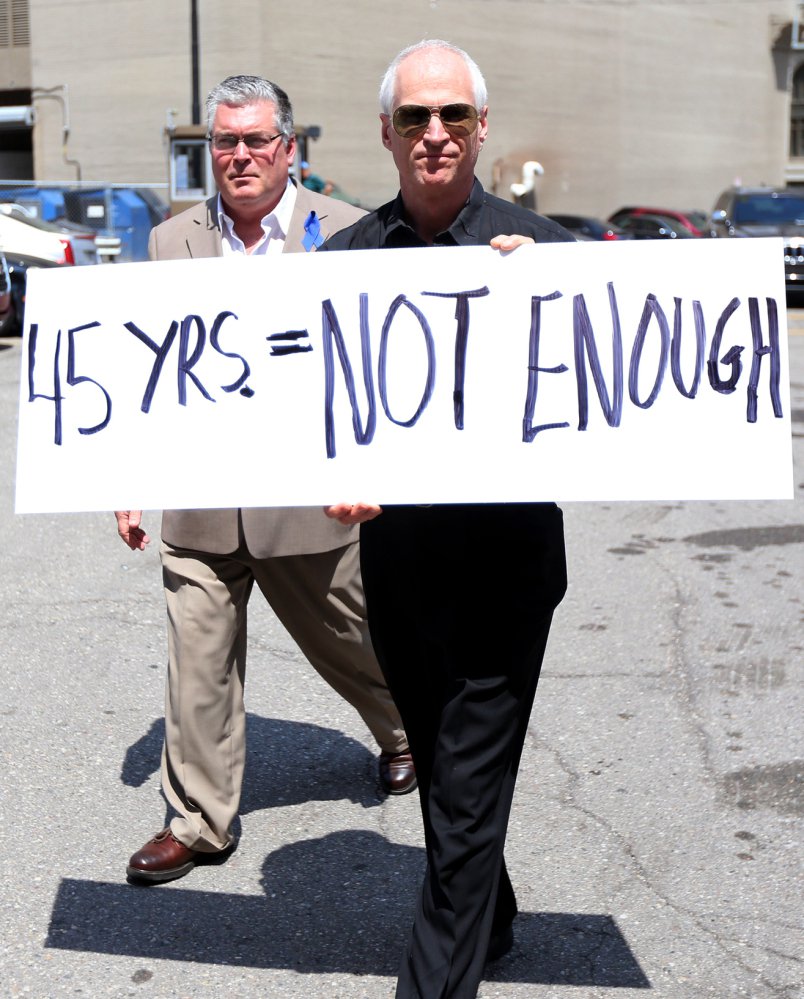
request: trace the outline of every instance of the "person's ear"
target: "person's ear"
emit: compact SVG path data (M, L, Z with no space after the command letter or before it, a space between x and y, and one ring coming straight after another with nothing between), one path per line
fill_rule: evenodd
M388 114L381 113L379 117L381 122L381 136L382 142L386 149L392 149L390 134L393 128L391 122L391 118Z
M486 106L480 110L478 125L478 142L481 147L485 141L488 130L488 123L487 119L488 111L488 107Z

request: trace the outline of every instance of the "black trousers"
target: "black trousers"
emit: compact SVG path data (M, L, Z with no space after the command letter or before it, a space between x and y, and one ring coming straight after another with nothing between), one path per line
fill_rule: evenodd
M505 866L503 850L518 766L553 613L567 588L562 513L554 504L495 504L386 507L379 517L361 527L361 563L372 642L405 726L417 770L427 858L427 869L397 987L397 999L475 999L492 933L509 926L518 909Z

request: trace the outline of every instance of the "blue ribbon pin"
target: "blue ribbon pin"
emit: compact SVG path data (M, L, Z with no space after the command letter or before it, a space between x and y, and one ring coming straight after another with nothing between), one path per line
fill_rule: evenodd
M317 248L323 244L325 238L321 232L321 227L315 211L311 211L304 223L304 227L305 235L301 241L306 252L310 252L313 248Z

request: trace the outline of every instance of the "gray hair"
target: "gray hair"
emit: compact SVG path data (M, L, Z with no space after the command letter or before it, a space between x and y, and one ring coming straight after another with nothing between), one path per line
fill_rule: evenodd
M276 127L283 137L283 142L286 146L294 133L292 106L286 92L276 84L262 77L246 75L237 75L228 77L211 90L206 100L207 128L211 132L216 112L220 104L241 107L262 101L274 103L276 109Z
M487 105L487 90L484 78L477 64L464 50L446 41L438 39L427 39L403 49L393 60L386 71L379 90L379 100L382 113L390 115L392 113L397 71L400 64L409 56L422 50L431 49L444 50L458 55L464 62L470 74L473 88L475 105L479 111Z

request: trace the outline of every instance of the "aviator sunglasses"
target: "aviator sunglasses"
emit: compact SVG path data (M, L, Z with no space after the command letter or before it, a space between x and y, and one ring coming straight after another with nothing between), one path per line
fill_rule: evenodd
M475 107L466 103L451 103L438 107L431 107L415 104L402 105L393 112L392 123L394 129L401 138L413 138L425 132L433 115L438 115L444 128L452 134L463 136L472 134L478 128L479 112Z

